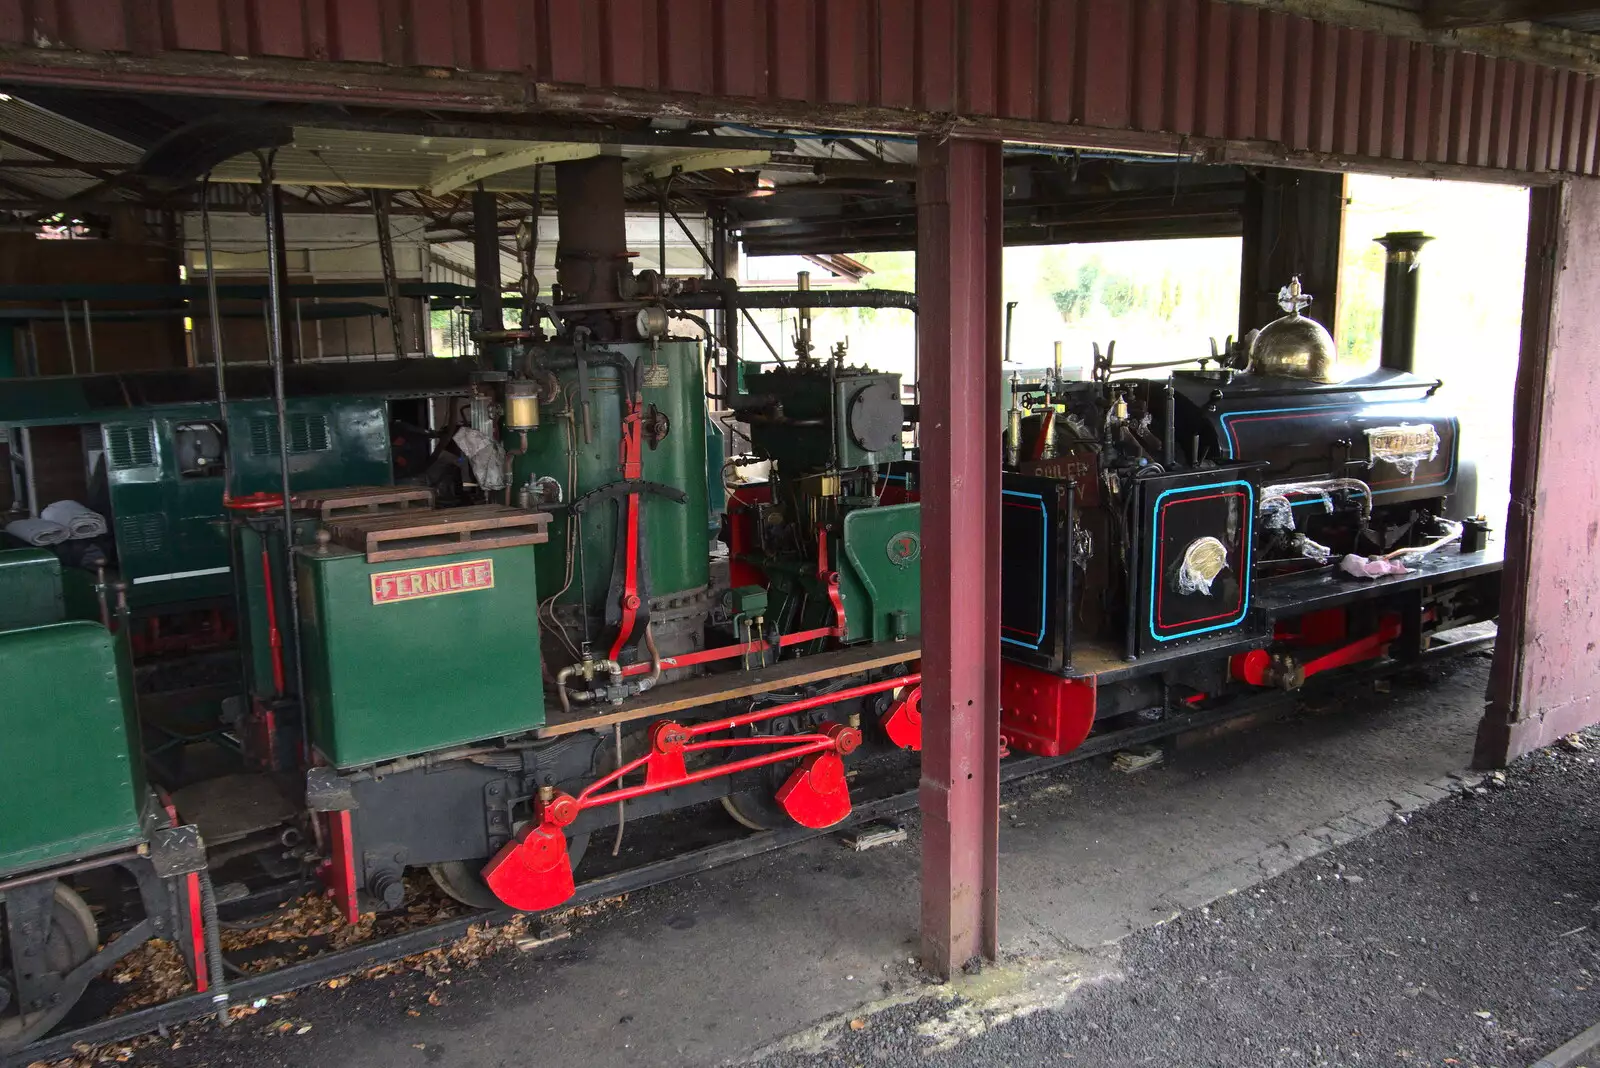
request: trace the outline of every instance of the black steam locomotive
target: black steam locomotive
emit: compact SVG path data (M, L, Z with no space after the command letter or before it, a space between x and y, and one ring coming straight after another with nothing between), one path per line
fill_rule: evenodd
M1174 711L1241 687L1296 687L1318 672L1386 655L1416 655L1441 631L1493 618L1498 606L1499 551L1486 548L1487 524L1474 512L1475 474L1460 458L1459 423L1436 395L1443 384L1412 372L1410 331L1415 276L1408 261L1403 285L1390 293L1382 367L1369 374L1341 380L1328 331L1300 312L1309 301L1295 282L1280 294L1287 315L1193 369L1162 378L1122 377L1110 351L1096 354L1093 381L1069 383L1050 373L1013 383L1006 456L1013 475L1002 514L1007 548L1003 619L1003 724L1011 747L1053 756L1079 745L1097 719L1152 707Z

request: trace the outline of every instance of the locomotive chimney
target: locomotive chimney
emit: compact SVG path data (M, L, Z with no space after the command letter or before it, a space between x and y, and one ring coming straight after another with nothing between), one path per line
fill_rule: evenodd
M498 197L494 192L477 189L472 193L471 202L473 215L474 263L482 331L498 331L503 329L503 301L498 226ZM486 369L508 370L511 351L503 344L485 343L482 348L482 358Z
M1417 315L1419 294L1418 260L1421 248L1434 238L1419 231L1389 232L1375 240L1386 249L1385 278L1382 319L1380 367L1409 373L1414 370Z
M557 210L559 234L556 262L561 304L616 305L633 295L623 292L625 276L632 280L627 240L624 192L624 161L620 155L600 155L555 164ZM572 320L589 327L600 341L634 340L631 315L624 322L602 308Z

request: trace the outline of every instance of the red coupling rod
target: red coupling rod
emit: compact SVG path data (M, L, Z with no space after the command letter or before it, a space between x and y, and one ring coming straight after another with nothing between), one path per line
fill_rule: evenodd
M665 671L766 651L771 647L769 642L758 639L747 642L661 658L661 665ZM840 632L836 627L823 627L782 635L778 640L779 647L783 648L827 637L838 636ZM653 666L649 661L625 666L622 673L625 678L653 671Z
M904 675L821 694L733 717L689 725L686 729L694 736L713 733L827 705L838 703L920 682L920 672Z

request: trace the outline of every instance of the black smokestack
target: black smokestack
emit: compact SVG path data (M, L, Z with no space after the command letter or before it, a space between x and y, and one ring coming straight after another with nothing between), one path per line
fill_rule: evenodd
M600 155L555 164L558 224L557 273L561 304L615 304L623 301L623 277L632 273L627 241L624 190L624 160L620 156ZM598 310L573 320L589 327L598 340L634 340L631 315L621 320L612 311Z
M496 194L479 188L472 193L471 203L473 214L474 264L482 331L498 331L503 329L503 300L498 227L498 203ZM487 368L508 369L509 350L503 345L486 343L482 347L481 359Z
M1405 372L1414 372L1419 285L1418 261L1421 248L1434 238L1419 231L1389 232L1375 240L1386 249L1384 296L1381 333L1380 367Z

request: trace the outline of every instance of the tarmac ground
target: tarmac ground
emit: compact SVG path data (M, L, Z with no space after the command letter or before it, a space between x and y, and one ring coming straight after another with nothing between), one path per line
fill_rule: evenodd
M1477 654L1394 678L1308 693L1285 720L1169 743L1162 763L1127 775L1102 758L1009 785L1003 793L1001 861L1003 961L946 985L929 984L915 963L920 842L914 814L906 842L856 854L829 837L637 893L569 921L566 938L522 952L511 948L470 965L415 968L306 990L222 1029L197 1024L132 1052L132 1065L492 1066L550 1062L568 1067L757 1064L775 1068L843 1064L1527 1065L1599 1018L1600 874L1593 869L1599 772L1589 751L1537 754L1511 769L1504 787L1466 772L1489 664Z

